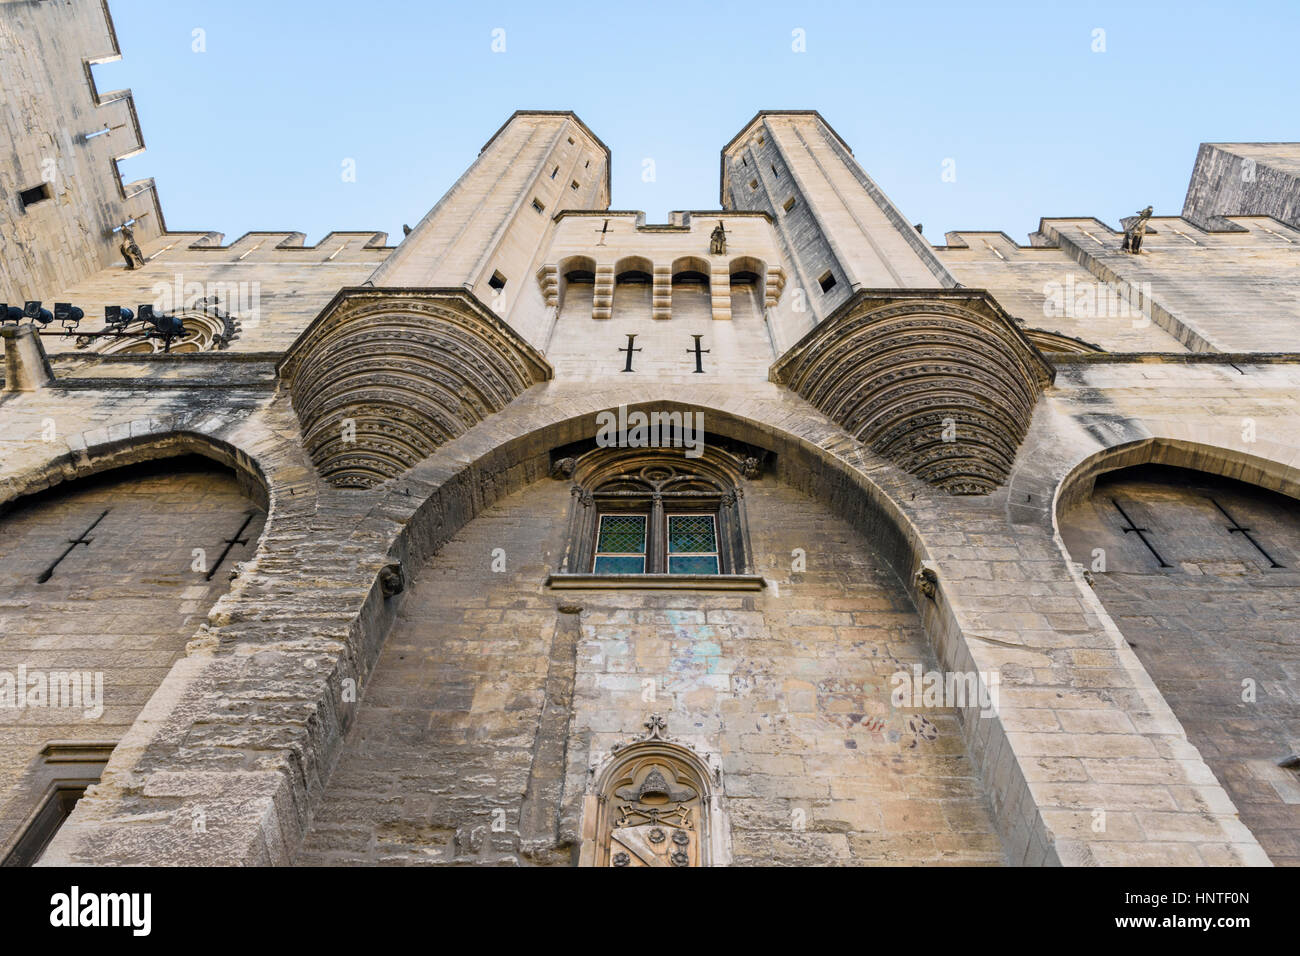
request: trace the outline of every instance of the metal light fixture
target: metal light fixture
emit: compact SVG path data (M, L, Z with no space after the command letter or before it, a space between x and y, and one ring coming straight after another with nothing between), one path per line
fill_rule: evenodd
M19 324L24 317L24 313L22 309L16 306L10 306L6 303L0 303L0 324L11 323Z
M111 328L124 328L134 320L135 314L130 308L114 305L104 306L104 323Z
M69 331L75 328L84 317L84 311L80 308L67 303L55 303L54 318L58 321Z
M42 327L48 326L53 321L54 317L50 311L41 307L42 303L37 300L30 300L25 302L23 310L24 317L29 320L40 323Z

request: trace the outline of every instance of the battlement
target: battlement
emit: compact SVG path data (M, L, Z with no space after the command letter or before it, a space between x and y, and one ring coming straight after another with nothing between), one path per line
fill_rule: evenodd
M68 284L120 258L118 227L132 221L138 242L165 233L166 227L152 178L123 184L117 162L140 153L146 147L129 90L99 91L92 70L95 65L121 59L117 38L106 3L28 3L3 0L0 6L0 87L5 90L6 106L0 128L15 161L0 171L0 294L17 301Z

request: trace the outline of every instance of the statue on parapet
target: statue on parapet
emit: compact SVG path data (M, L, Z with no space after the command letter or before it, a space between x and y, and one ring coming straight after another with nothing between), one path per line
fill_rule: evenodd
M134 270L144 267L146 261L129 225L124 224L121 228L122 238L119 248L125 260L127 270Z
M1130 221L1125 229L1122 247L1123 251L1139 255L1142 241L1147 231L1147 223L1153 214L1153 207L1149 205L1137 213L1137 218Z
M710 239L710 255L726 255L726 236L723 224L720 220L711 234Z

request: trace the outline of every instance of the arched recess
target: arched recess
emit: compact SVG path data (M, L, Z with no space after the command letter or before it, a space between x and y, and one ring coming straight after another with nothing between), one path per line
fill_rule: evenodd
M708 261L700 257L692 256L685 256L674 259L671 269L673 285L699 285L707 288L709 284L710 268Z
M613 313L623 317L649 318L652 305L654 264L643 256L628 256L618 260L614 267L614 284L612 304Z
M1233 450L1167 439L1149 439L1102 452L1077 466L1060 487L1055 518L1070 557L1082 566L1098 598L1234 804L1241 819L1276 864L1300 865L1300 719L1294 703L1300 688L1295 668L1300 652L1300 505L1296 477L1281 464Z
M228 589L232 570L255 555L266 523L267 489L255 465L229 445L204 436L173 434L91 447L84 457L67 456L5 481L0 496L0 660L0 858L15 866L33 863L87 785L96 781L116 743L125 735L215 603Z
M766 300L767 265L763 260L748 255L732 259L729 268L730 303L733 319L740 320L751 317L762 318Z
M580 287L590 293L590 287L595 283L596 261L590 256L576 255L561 259L558 265L558 274L560 286L560 307L564 308L568 301L571 287Z
M674 318L711 318L713 313L710 264L704 259L694 256L684 256L673 261L671 268L671 282L670 295L671 313Z
M953 746L962 747L955 712L928 715L943 731L943 756L912 744L907 715L889 708L887 673L900 666L933 667L920 618L891 565L912 552L894 504L866 477L795 434L728 412L673 405L705 414L713 440L750 444L776 455L744 485L756 555L781 588L733 596L692 591L552 590L545 582L561 556L573 481L586 474L561 464L597 436L591 412L528 428L504 442L449 448L465 470L442 485L408 522L398 555L410 572L400 620L385 638L356 719L297 859L297 863L506 861L559 865L577 863L586 834L582 808L589 779L600 779L605 759L660 705L673 729L706 764L725 752L780 781L770 792L748 794L735 860L783 859L821 863L935 859L1001 862L1002 852L973 767L945 782L946 796L911 800L887 823L869 799L839 801L823 834L788 842L756 821L816 813L799 760L780 761L762 747L789 719L813 737L844 780L888 776L881 786L918 797L927 772L949 775ZM808 568L795 573L804 603L787 618L791 560L795 548L813 548ZM815 642L827 652L795 674L785 662ZM432 459L410 472L415 488L444 466ZM658 689L657 707L642 699L645 679ZM663 403L631 403L628 412L662 410ZM780 695L782 717L772 716L771 694ZM645 784L644 766L624 786ZM374 776L374 770L392 766L402 774ZM926 835L915 838L901 831L922 826ZM864 609L856 623L846 606ZM884 758L906 750L899 764Z

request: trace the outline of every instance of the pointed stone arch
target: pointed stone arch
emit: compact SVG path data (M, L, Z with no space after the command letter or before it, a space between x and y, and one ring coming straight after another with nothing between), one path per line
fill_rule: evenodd
M1296 760L1300 728L1292 703L1293 663L1300 651L1300 608L1282 596L1300 588L1300 475L1282 463L1239 450L1158 436L1131 442L1098 452L1076 466L1060 485L1053 513L1064 549L1082 571L1111 624L1118 630L1220 784L1221 811L1232 808L1269 856L1278 865L1300 865L1300 777L1287 764Z

